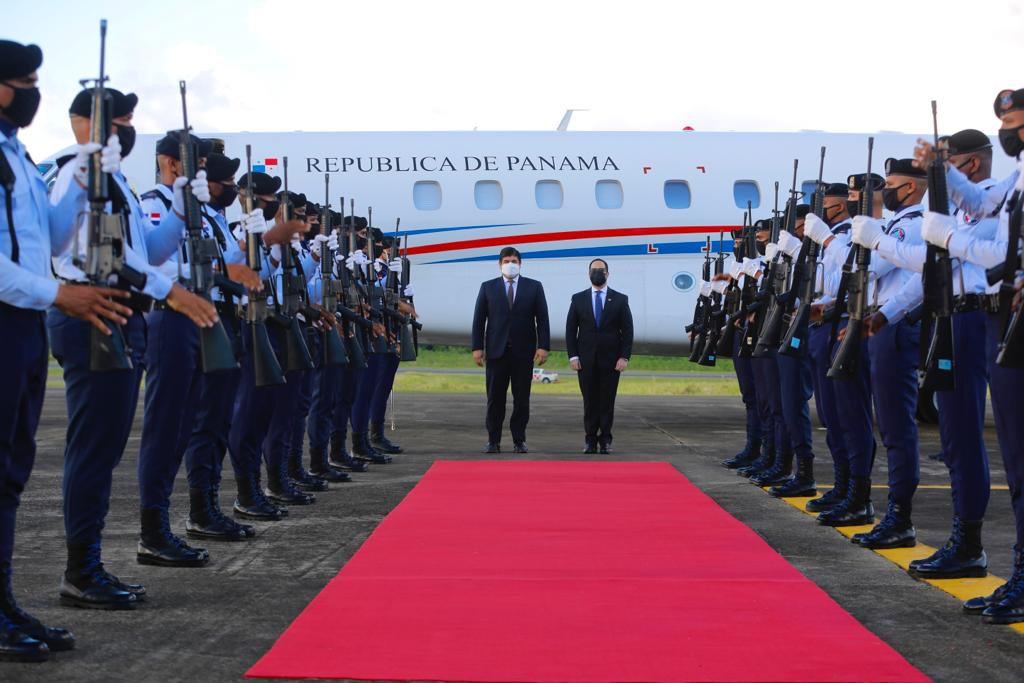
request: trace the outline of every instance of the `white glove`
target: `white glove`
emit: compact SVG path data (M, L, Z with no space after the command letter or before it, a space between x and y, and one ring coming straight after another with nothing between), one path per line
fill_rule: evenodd
M361 252L357 251L349 255L345 260L345 264L348 269L354 273L361 264L359 259L357 255L361 254Z
M364 266L368 263L368 259L365 253L361 250L356 250L352 255L355 260L355 263L360 266Z
M248 214L243 214L241 222L241 226L247 234L261 234L267 232L269 227L263 215L262 210L257 209ZM182 177L178 180L184 180ZM175 183L179 182L176 179Z
M407 285L403 288L403 296L410 298L414 297L413 288L411 284Z
M96 143L87 143L79 145L75 157L72 162L74 165L74 176L79 185L84 188L88 186L88 172L89 162L91 155L100 150L100 146Z
M207 203L210 199L209 187L206 178L206 170L199 170L191 184L191 191L194 197L201 203ZM179 176L175 180L172 186L173 192L172 209L179 215L184 215L185 211L184 206L184 188L189 182L187 178L183 176Z
M281 262L282 258L282 254L281 245L275 244L271 246L269 253L271 258L279 263Z
M398 258L390 260L388 267L391 272L400 273L402 272L402 260Z
M791 258L796 259L802 247L802 240L787 231L781 231L779 238L779 249Z
M954 217L945 215L930 211L926 211L924 215L921 231L922 237L929 243L942 248L947 248L951 236L956 228L956 220Z
M760 269L760 263L759 259L749 258L745 258L743 264L743 270L744 274L750 277L756 277L758 272Z
M291 247L297 251L297 252L301 253L303 245L301 240L298 236L294 236L290 243Z
M804 234L819 245L823 245L833 235L831 230L825 222L813 214L808 214L805 219L804 228Z
M734 280L738 279L738 278L743 272L743 267L741 262L737 260L733 260L733 261L730 265L729 272L729 276Z
M247 234L244 225L240 222L233 228L232 234L236 240L240 241L246 239Z
M773 242L769 242L766 246L765 255L765 261L773 261L775 258L779 250L779 245Z
M711 284L712 290L717 293L722 294L724 293L729 283L725 281L716 281Z
M327 243L330 249L330 237L318 233L311 242L310 249L311 253L320 256L322 248L322 244Z
M119 142L119 137L115 134L108 139L107 144L100 151L101 169L106 173L117 173L120 169L122 147Z
M854 243L869 249L876 249L881 239L885 234L881 226L881 222L873 218L861 215L854 218L851 230L851 238Z
M327 245L329 249L333 252L337 252L339 250L340 246L337 234L337 231L333 231L328 238Z
M702 281L700 291L700 295L704 297L709 297L712 291L712 287L710 283L706 281Z
M379 260L375 260L373 265L375 274L379 274L384 268L384 264Z

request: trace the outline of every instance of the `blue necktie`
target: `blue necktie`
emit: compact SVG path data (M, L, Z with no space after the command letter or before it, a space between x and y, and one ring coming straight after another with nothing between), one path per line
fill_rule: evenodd
M600 327L601 320L603 313L603 304L602 299L603 291L596 291L595 313L595 317L596 325Z

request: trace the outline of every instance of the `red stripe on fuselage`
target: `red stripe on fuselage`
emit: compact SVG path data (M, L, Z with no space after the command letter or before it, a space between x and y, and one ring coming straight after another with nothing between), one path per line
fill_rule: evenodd
M412 247L407 250L410 255L523 244L588 239L602 239L614 237L632 237L705 233L730 231L739 226L665 226L661 227L641 227L553 232L515 235L449 242Z

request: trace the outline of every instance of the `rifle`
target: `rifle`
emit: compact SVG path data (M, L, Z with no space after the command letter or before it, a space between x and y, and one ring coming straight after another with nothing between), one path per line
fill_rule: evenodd
M737 278L729 281L724 297L724 322L719 332L719 337L716 352L719 357L730 358L734 355L736 348L736 323L740 318L739 314L742 310L741 293ZM740 264L745 257L745 232L747 228L746 220L748 216L744 214L742 227L737 237L735 229L730 232L735 242L738 238L740 243L734 250L734 262Z
M863 322L867 312L867 304L871 250L854 244L854 262L857 270L850 274L848 285L848 302L849 318L845 336L827 373L829 379L851 380L857 375L861 359ZM868 161L864 187L861 192L860 214L871 216L873 209L873 194L874 190L871 174L873 146L873 137L868 137Z
M103 172L100 158L101 152L97 151L90 158L88 172L87 244L84 258L78 258L77 231L74 264L82 270L90 284L96 286L109 286L110 277L117 275L119 287L127 289L129 286L141 291L146 285L146 276L125 263L125 240L130 228L123 213L119 211L108 212L107 205L112 199L110 174ZM111 334L105 335L90 325L90 369L93 373L132 369L133 366L121 326L106 318L102 318ZM91 80L94 84L91 106L89 141L105 146L112 126L112 97L106 92L105 53L107 22L104 18L100 23L100 69L98 79L82 79L81 84L84 89Z
M284 374L271 344L266 326L267 316L266 293L247 290L248 304L246 310L246 318L251 330L251 344L254 367L254 384L258 387L276 385L285 383ZM246 242L247 265L258 274L262 269L262 240L258 234L247 233ZM244 199L246 214L253 212L255 204L251 157L251 145L246 144L247 184Z
M794 297L799 289L800 304L796 312L789 315L789 326L779 348L779 353L797 357L804 357L807 353L806 340L808 336L811 306L814 299L820 246L806 235L806 231L794 271L792 290ZM824 192L823 171L826 148L822 145L819 168L819 173L813 198L811 204L811 213L824 221L823 210Z
M716 350L719 342L722 326L725 316L722 304L723 295L712 290L707 326L706 341L702 353L698 361L699 365L711 367L716 366ZM720 231L719 250L715 260L714 275L721 275L724 271L725 256L722 231Z
M744 358L751 357L756 344L757 336L757 328L756 315L751 319L759 306L757 281L749 276L744 276L744 283L741 293L741 313L742 331L739 356ZM747 209L749 224L745 237L744 250L745 258L756 258L758 254L757 245L757 229L752 218L752 204L749 200Z
M383 288L380 284L376 269L376 246L373 233L372 218L372 206L367 207L367 223L366 238L367 260L364 283L365 282L371 321L379 323L384 327L385 334L381 336L371 336L371 353L392 353L395 349L391 341L390 322L384 311L385 311Z
M339 311L348 322L357 326L347 339L350 361L355 369L364 369L367 365L365 351L367 347L367 335L372 334L372 323L362 316L362 298L359 282L359 275L363 272L359 267L350 272L347 267L340 268L345 297L345 305L339 305ZM356 250L356 219L354 209L354 199L350 199L350 221L348 239L348 252L346 256L352 255ZM342 198L342 213L344 213L344 198Z
M1011 198L1011 210L1008 228L1008 236L1007 257L1003 265L1009 264L1004 271L999 293L1002 336L997 346L996 363L1002 367L1011 368L1024 367L1024 325L1020 324L1023 306L1011 313L1012 303L1014 296L1014 283L1017 267L1020 261L1019 242L1022 229L1022 214L1024 214L1024 198L1018 190Z
M929 342L920 346L919 382L921 387L935 391L952 391L955 387L954 339L952 318L954 303L951 260L948 250L928 243L922 277L924 297L921 339ZM944 215L949 215L949 199L946 185L945 154L939 147L939 139L937 129L937 104L934 99L931 103L936 156L927 170L929 210Z
M405 276L405 269L407 265L407 259L401 259L402 271L398 274L389 269L387 278L386 291L386 299L388 315L393 319L398 328L399 349L401 361L415 361L417 356L413 335L413 329L411 317L401 313L400 306L402 289L404 285L401 281ZM401 239L399 231L400 218L397 218L389 259L399 258Z
M409 243L409 235L407 234L405 238L404 250L400 250L402 261L402 269L401 284L403 296L411 280L411 263L408 257ZM413 348L418 357L418 334L423 326L414 318L410 316L411 321ZM411 307L415 308L413 295L406 298Z
M789 303L785 298L785 293L793 259L779 249L770 267L771 277L765 279L770 285L771 305L760 329L760 335L753 353L754 357L770 356L777 350L783 323L783 316ZM798 159L794 159L792 184L785 212L785 231L791 234L795 234L796 208L799 196L797 188ZM780 232L777 215L773 220L772 242L777 242ZM776 215L777 211L777 183L776 185Z
M707 336L708 320L711 307L711 298L699 294L695 310L693 323L686 328L687 333L693 331L694 339L688 361L697 363L702 355ZM705 259L702 272L704 282L711 282L711 236L706 236Z
M211 291L213 287L223 283L224 278L217 279L214 273L214 260L219 258L222 272L227 272L217 240L204 235L202 214L198 199L189 191L185 191L184 219L186 231L185 245L189 270L189 289L199 297L212 302ZM205 374L238 369L239 365L235 356L233 345L220 319L212 327L199 328L201 368ZM179 84L182 107L183 127L179 132L179 156L184 176L191 182L195 179L198 169L198 150L191 134L187 114L186 82L182 80Z
M327 242L322 242L320 253L321 306L332 315L338 311L338 284L333 277L335 262L334 252L328 247ZM338 367L347 365L349 361L344 342L337 327L325 325L321 333L322 363L325 367ZM331 233L331 214L329 206L329 173L325 173L325 200L321 214L320 225L320 234L326 237Z

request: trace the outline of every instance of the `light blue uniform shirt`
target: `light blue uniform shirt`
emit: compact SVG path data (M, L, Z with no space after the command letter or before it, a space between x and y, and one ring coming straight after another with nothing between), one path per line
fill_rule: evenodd
M961 210L972 216L983 216L997 221L994 236L986 238L984 234L957 230L952 236L948 245L951 255L985 269L1000 265L1006 259L1009 234L1009 222L1008 201L1023 181L1019 170L1015 170L1010 176L986 187L982 183L974 184L960 171L952 167L947 170L947 184L952 201ZM997 291L998 285L987 291Z

